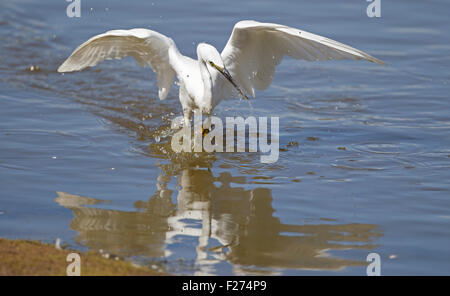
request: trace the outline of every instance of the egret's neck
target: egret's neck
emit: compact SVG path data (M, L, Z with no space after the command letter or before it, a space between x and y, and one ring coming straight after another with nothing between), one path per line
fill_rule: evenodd
M201 76L203 83L204 92L203 93L203 98L201 103L199 107L203 109L202 111L209 113L211 111L212 105L212 87L213 87L211 74L208 70L206 65L199 58L199 64Z

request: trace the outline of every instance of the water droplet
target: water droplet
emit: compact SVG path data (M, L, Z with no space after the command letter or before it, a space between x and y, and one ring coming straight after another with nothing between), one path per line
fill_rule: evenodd
M39 72L41 70L39 66L35 65L32 65L30 66L26 69L30 72Z

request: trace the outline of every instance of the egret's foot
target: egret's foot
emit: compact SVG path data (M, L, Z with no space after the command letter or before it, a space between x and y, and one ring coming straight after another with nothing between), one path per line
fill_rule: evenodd
M210 131L211 130L202 128L202 136L206 136Z

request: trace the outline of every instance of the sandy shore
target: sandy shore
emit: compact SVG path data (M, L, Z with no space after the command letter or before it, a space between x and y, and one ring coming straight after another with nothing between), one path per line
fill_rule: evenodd
M37 241L15 240L11 240L0 238L0 276L17 275L50 276L65 276L67 267L71 262L66 261L68 254L72 253L76 253L80 255L80 272L82 276L143 276L164 275L147 268L134 266L132 263L121 260L107 259L97 253L90 252L82 253L77 251L62 249L57 249L54 245L46 244Z

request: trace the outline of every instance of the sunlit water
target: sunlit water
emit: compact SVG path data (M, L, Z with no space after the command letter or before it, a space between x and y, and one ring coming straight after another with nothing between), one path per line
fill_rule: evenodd
M448 8L444 1L382 1L381 19L368 18L366 14L367 1L293 1L286 3L259 1L212 2L200 1L188 4L183 1L82 1L82 18L67 18L65 1L44 1L2 0L0 9L0 237L36 239L52 243L57 237L72 248L100 250L173 274L203 274L366 275L366 256L373 251L381 255L383 274L450 274L450 119L449 86L450 46ZM259 153L221 153L184 156L174 153L170 146L170 121L181 113L176 85L164 101L158 100L155 76L150 70L139 68L132 59L106 62L95 68L72 74L61 75L55 71L73 49L93 35L115 28L147 27L173 37L182 53L195 57L197 42L208 42L220 49L226 43L234 23L242 19L251 19L285 24L330 37L363 50L387 62L385 67L365 62L341 61L312 63L287 59L279 66L272 86L264 92L258 92L250 109L247 103L236 99L224 102L214 111L217 116L280 116L280 158L275 164L261 164Z

